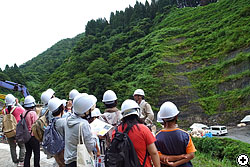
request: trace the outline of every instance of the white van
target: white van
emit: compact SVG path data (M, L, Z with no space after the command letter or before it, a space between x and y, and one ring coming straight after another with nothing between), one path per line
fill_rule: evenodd
M226 126L211 126L210 129L210 133L211 131L212 135L226 135L228 133L227 130Z

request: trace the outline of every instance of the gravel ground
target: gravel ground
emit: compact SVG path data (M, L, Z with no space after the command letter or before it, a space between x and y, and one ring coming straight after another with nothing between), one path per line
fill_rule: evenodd
M11 158L9 145L4 143L0 143L0 167L16 167L13 163ZM47 157L43 152L42 150L40 153L40 166L43 167L55 167L57 166L53 163L55 162L54 158L47 159ZM34 160L33 162L33 155L31 159L30 163L31 161L31 166L35 166L33 164ZM17 154L19 153L19 149L17 146Z

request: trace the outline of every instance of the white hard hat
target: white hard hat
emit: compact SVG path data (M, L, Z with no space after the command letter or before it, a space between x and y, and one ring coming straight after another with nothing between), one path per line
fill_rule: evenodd
M50 99L48 103L48 108L50 112L51 110L52 114L54 111L58 111L57 110L63 103L61 99L60 101L60 99L55 97L55 98Z
M157 115L157 122L161 123L165 122L160 118L160 112L158 112Z
M51 99L53 94L51 93L53 92L47 91L46 91L42 93L41 96L41 100L43 104L47 104L50 99Z
M48 92L52 95L51 96L55 94L55 91L52 89L50 88L45 91Z
M85 113L94 106L95 106L95 105L97 101L96 97L92 95L81 95L83 94L79 95L74 99L73 104L73 110L75 114L79 115L83 115Z
M91 113L91 117L97 117L101 115L101 113L99 109L100 108L95 108Z
M85 96L85 95L89 95L86 93L80 93Z
M117 97L114 91L110 90L108 90L104 93L102 102L106 103L107 104L109 103L107 102L114 103L115 100L117 100Z
M67 103L67 100L66 99L62 99L63 106L66 107Z
M16 98L11 94L7 94L9 95L6 95L5 100L6 106L11 106L15 104L15 102Z
M166 102L161 105L159 113L160 113L159 116L162 119L170 119L178 115L179 114L179 110L177 108L175 104L169 101Z
M145 95L145 94L143 90L141 89L137 89L136 91L135 89L133 96L136 95L146 96Z
M134 100L128 99L124 101L121 106L121 113L123 116L123 118L130 115L134 114L138 116L139 116L138 110L141 108L139 106Z
M32 107L36 106L35 100L33 96L29 95L25 97L24 103L24 107Z
M75 89L74 89L70 91L69 95L69 99L72 100L80 93Z

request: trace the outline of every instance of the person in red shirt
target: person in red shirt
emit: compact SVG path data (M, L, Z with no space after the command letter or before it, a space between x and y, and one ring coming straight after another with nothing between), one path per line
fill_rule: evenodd
M17 165L22 166L19 164L23 164L24 159L25 155L25 145L22 143L17 143L15 137L16 136L8 138L7 139L7 140L10 146L11 157L13 162ZM21 120L20 115L21 114L25 111L24 110L18 102L18 98L17 100L12 94L7 94L5 98L5 103L7 107L6 109L2 111L2 114L6 114L11 112L13 109L13 112L12 113L15 118L17 122L17 123ZM16 147L18 145L20 149L19 154L19 159L17 158Z
M128 135L133 144L138 157L141 165L143 164L146 153L147 150L150 156L146 156L146 161L144 166L147 167L152 167L151 159L154 167L160 167L160 161L158 153L156 147L154 143L156 140L152 133L151 132L148 127L143 124L139 117L139 110L140 108L137 103L133 100L128 99L124 101L121 107L121 112L123 116L122 121L122 122L118 127L118 131L122 132L128 127L126 126L132 127L130 131L129 130ZM115 131L113 131L112 138L114 137Z

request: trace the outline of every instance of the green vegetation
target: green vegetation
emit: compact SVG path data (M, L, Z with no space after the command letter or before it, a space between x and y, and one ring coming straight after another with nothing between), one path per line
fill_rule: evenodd
M192 139L197 150L202 153L206 153L208 155L212 157L215 157L220 160L226 163L227 163L231 164L227 161L229 161L233 164L231 165L236 165L236 159L238 155L243 154L250 155L250 144L239 141L234 140L229 138L217 138L213 137L215 138L194 138Z
M70 90L75 88L82 92L93 94L99 99L98 107L102 107L101 101L103 93L108 89L114 90L118 94L119 105L127 98L131 98L133 91L137 88L143 88L146 93L146 99L152 106L155 112L164 101L170 100L177 104L181 111L180 124L189 124L200 119L198 115L206 113L206 117L220 116L224 119L216 119L217 123L223 123L236 122L250 111L250 98L249 94L250 80L249 62L250 58L250 0L222 0L218 2L211 0L192 1L188 4L183 0L178 1L166 0L153 1L150 5L147 1L144 5L137 2L134 7L130 6L123 11L117 11L111 14L110 20L103 19L91 20L86 26L86 32L73 39L62 40L40 55L20 67L22 75L19 80L23 80L30 91L38 100L42 91L50 87L56 91L56 96L66 99ZM7 74L8 68L0 72L0 77L11 79L14 83L18 81L8 77L13 74ZM195 7L199 4L207 6ZM224 114L229 114L226 118ZM179 8L186 6L192 7Z
M200 166L205 167L232 167L237 165L233 165L230 161L225 159L221 160L218 159L211 156L211 155L197 151L195 154L195 158L192 161L193 166L202 167Z

